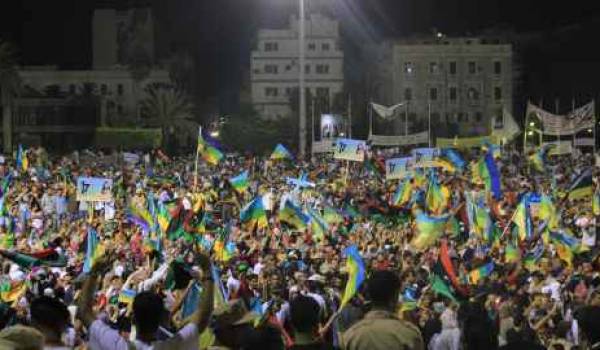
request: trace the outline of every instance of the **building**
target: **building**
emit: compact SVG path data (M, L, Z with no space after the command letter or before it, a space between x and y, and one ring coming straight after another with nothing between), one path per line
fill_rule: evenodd
M298 16L291 16L288 29L262 29L258 31L255 49L251 52L251 66L250 79L252 104L261 117L270 119L290 117L295 114L294 99L297 106L298 77L299 73L298 68L299 44L298 40L299 24ZM310 96L317 96L321 102L330 106L337 94L342 93L344 80L343 73L343 61L344 57L340 44L339 26L338 22L320 14L315 13L307 15L305 27L306 38L305 58L305 74L307 94L307 103L310 103Z
M408 129L412 132L426 130L429 114L431 118L432 130L433 135L448 137L485 135L489 134L492 123L501 124L504 111L512 114L513 106L513 53L511 45L494 39L478 38L448 38L438 33L436 37L406 39L386 43L380 48L383 52L378 71L381 83L375 95L379 102L391 105L401 102L408 102L407 108L403 108L398 118L397 128L403 131L405 115L408 109Z
M46 143L63 135L65 139L82 139L75 134L85 134L84 139L89 143L91 135L97 126L117 126L128 125L145 126L140 121L140 104L145 95L146 86L157 83L165 84L170 82L169 73L156 64L154 49L154 27L151 10L147 7L119 8L96 9L92 21L93 61L91 70L61 70L55 66L20 67L19 73L24 89L13 110L12 123L12 133L17 135L17 140L35 140ZM87 98L86 103L94 108L81 108L82 101ZM61 143L58 147L67 147L75 145ZM138 68L131 70L132 65Z

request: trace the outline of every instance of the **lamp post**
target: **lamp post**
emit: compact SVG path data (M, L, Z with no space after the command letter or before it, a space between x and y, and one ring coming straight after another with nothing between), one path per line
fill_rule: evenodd
M306 103L305 80L305 21L304 0L299 0L299 74L299 158L304 159L306 148Z

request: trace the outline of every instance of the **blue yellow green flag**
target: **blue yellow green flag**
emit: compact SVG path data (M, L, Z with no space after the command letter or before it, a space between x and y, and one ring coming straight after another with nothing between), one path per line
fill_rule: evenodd
M355 244L346 248L344 251L346 258L346 269L348 273L348 279L342 299L340 308L343 308L352 298L358 291L366 276L366 271L364 263Z

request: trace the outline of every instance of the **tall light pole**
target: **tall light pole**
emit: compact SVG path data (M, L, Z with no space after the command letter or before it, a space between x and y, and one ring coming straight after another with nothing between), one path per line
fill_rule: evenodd
M299 78L299 155L301 159L304 159L306 148L306 102L305 79L305 21L304 0L299 0Z

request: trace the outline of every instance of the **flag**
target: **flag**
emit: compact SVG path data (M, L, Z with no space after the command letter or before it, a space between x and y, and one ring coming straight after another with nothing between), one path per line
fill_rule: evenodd
M324 221L328 223L329 224L338 224L343 223L344 220L343 217L336 209L329 206L325 206L323 216Z
M517 207L513 218L513 222L515 225L519 239L522 241L526 239L530 239L532 236L532 222L530 214L529 205L529 194L525 194L520 202Z
M225 306L227 301L229 298L227 293L224 287L220 276L217 267L211 264L211 274L213 281L215 285L214 296L214 304L215 310Z
M594 195L593 199L592 206L593 215L598 216L600 216L600 192L596 192Z
M148 210L144 208L140 208L139 206L135 205L131 205L128 211L127 216L128 221L140 227L145 235L149 233L154 226L154 220Z
M256 226L260 229L268 226L268 223L266 213L264 209L262 196L258 196L252 201L247 204L240 212L240 221L252 230Z
M498 200L502 195L500 181L500 175L497 168L492 154L488 151L480 160L476 162L472 168L472 174L474 178L477 182L483 183L487 192L491 192L494 198Z
M89 273L95 262L102 253L101 245L98 238L96 230L92 228L88 228L87 237L87 244L84 263L83 268L83 273Z
M434 175L430 180L426 196L426 203L428 208L430 212L436 215L440 215L447 207L449 198L449 192L444 190L443 192Z
M515 263L519 261L520 259L520 250L512 244L508 244L505 248L505 262L508 263Z
M537 244L532 251L529 252L523 259L523 264L525 268L531 271L535 270L539 267L537 267L537 263L539 260L543 255L545 248L544 249L544 244Z
M24 295L27 291L29 287L28 282L24 281L13 284L9 282L5 282L0 288L0 298L2 302L12 304L14 307Z
M285 202L282 208L280 208L278 216L279 220L286 223L291 226L295 227L297 229L301 230L305 229L310 221L310 217L302 212L302 209L296 205L290 200L288 198Z
M483 278L488 276L493 272L494 268L494 264L495 263L492 262L485 264L469 272L468 276L470 284L476 284Z
M346 256L346 269L348 273L348 279L342 299L340 309L342 309L352 298L358 291L361 285L365 281L366 272L364 263L355 244L348 247L343 251Z
M212 165L217 165L224 156L222 152L215 146L207 142L202 134L202 131L200 127L198 134L197 152L206 162Z
M286 147L281 144L277 144L277 145L274 150L270 157L271 160L276 160L291 159L293 158L291 153L286 149Z
M561 230L556 231L550 231L550 238L553 242L562 244L574 252L577 251L580 245L580 241L576 238Z
M249 185L248 178L248 172L247 170L236 176L234 177L229 179L229 181L232 186L238 193L242 193L246 191Z
M135 290L129 289L122 289L119 294L118 298L118 302L121 303L125 304L130 305L132 304L136 295L137 294Z
M422 250L434 244L436 240L440 238L444 232L446 223L448 219L448 216L440 217L431 217L422 212L417 213L415 218L416 230L416 236L412 242L412 246L418 250Z
M218 232L213 248L217 261L227 262L232 259L235 254L236 248L235 244L229 238L231 230L231 225L227 224L225 227Z
M391 204L392 206L401 207L407 204L410 200L412 196L412 190L411 185L409 180L405 180L400 183L397 188L392 198Z
M325 238L325 234L329 231L329 225L319 213L311 207L308 211L308 215L310 216L311 229L313 235L317 241L321 241Z
M593 195L592 180L592 167L586 169L573 181L568 190L568 198L571 200L575 200L584 198Z
M171 221L171 217L164 203L160 202L159 201L158 207L157 218L157 222L158 226L162 233L163 234L167 234L168 232L169 225Z
M445 296L452 301L457 302L456 298L450 288L442 278L435 274L433 274L433 276L430 282L431 286L431 288L436 294Z
M542 222L546 222L549 229L554 229L558 228L559 224L559 219L556 208L551 199L548 195L542 195L540 202L538 213L539 218Z
M196 312L200 299L200 295L201 289L200 285L195 281L188 289L186 294L185 294L181 308L181 319L186 320Z
M17 153L16 162L16 166L18 170L23 171L27 171L29 164L26 151L23 148L21 144L19 144Z
M549 152L552 148L556 147L556 144L545 144L537 149L529 158L530 161L538 172L545 172L546 168L547 158Z
M448 277L452 285L457 292L464 296L468 294L468 290L462 286L459 282L458 278L451 261L449 254L448 246L446 240L442 240L440 249L439 260L442 266L444 271Z
M458 169L463 169L466 164L466 163L459 153L459 152L451 148L445 148L443 149L442 150L442 157L446 159Z

